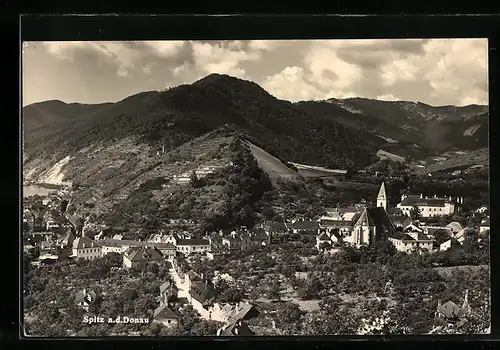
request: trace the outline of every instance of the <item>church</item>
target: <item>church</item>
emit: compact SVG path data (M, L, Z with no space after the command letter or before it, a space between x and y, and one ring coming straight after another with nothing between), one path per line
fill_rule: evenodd
M394 233L396 229L387 212L388 206L388 199L384 181L380 187L376 202L376 207L366 207L357 220L352 229L349 236L345 237L345 241L357 247L364 245L371 245L378 241L386 241L390 235Z

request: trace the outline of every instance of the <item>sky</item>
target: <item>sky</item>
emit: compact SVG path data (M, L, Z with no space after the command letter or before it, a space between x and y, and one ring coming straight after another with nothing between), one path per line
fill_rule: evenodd
M392 101L399 100L422 102L435 106L481 104L488 104L488 39L381 39L357 40L282 40L232 41L144 41L120 42L24 42L22 50L23 106L47 100L87 103L116 102L139 92L165 89L182 84L189 84L211 73L226 74L257 83L277 98L294 101L357 97Z

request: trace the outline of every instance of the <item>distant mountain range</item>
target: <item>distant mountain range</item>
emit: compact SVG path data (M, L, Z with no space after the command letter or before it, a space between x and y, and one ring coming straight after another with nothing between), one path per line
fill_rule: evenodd
M328 117L349 128L368 132L389 142L381 148L403 156L412 155L417 157L424 157L428 155L436 155L450 151L468 151L488 147L488 106L480 105L471 105L462 107L450 106L435 107L419 102L397 101L393 102L356 98L348 99L331 99L324 101L309 101L296 103L297 107L312 115L324 117Z

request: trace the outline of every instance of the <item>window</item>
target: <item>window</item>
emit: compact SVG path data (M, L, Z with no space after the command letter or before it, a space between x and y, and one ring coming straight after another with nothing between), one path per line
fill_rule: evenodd
M170 324L171 322L170 318L169 320L168 318L167 323Z

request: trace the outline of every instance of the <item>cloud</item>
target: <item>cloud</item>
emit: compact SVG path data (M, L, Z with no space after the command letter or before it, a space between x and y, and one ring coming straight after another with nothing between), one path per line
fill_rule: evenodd
M158 58L174 58L184 47L187 42L177 41L169 41L125 42L81 42L44 42L43 44L46 48L48 53L59 59L68 60L74 62L83 51L95 55L101 59L116 66L116 71L117 75L122 77L131 75L139 68L147 73L149 65L146 62L151 60L152 56Z
M241 78L245 77L245 70L238 65L242 62L249 61L258 61L261 59L261 55L257 52L253 51L244 51L242 42L232 42L227 45L223 45L219 43L197 42L192 42L193 56L197 69L206 74L217 73L230 75Z
M23 43L23 56L32 57L30 67L35 67L37 59L48 60L44 64L56 67L60 59L65 61L64 67L89 81L93 79L107 86L115 84L130 84L121 91L143 91L189 83L211 73L220 73L255 81L277 97L289 100L359 97L419 101L433 105L462 105L472 103L484 104L488 102L488 84L487 39L371 39L367 40L274 40L192 41L72 42ZM86 89L86 96L96 93L96 99L106 99L107 91L98 91L93 88ZM64 78L67 74L62 73L57 77L51 78L47 76L44 84ZM47 56L41 57L37 52L42 52Z

